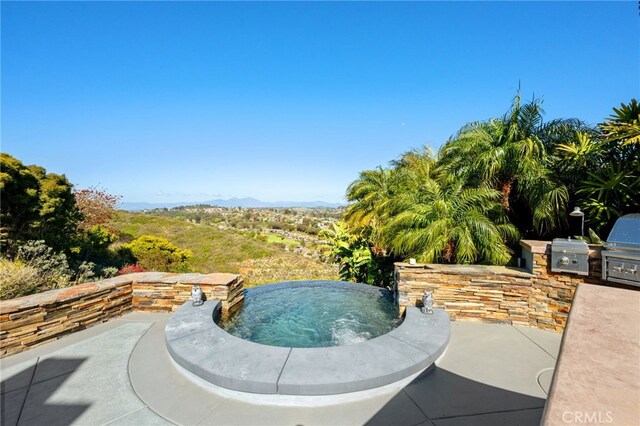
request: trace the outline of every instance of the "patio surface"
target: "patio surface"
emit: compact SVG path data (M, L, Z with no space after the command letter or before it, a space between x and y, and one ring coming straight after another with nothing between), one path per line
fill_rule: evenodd
M401 391L377 396L365 400L310 408L269 406L236 401L206 391L183 376L173 365L165 348L163 328L168 315L134 312L31 350L0 360L2 387L1 425L168 425L172 424L251 425L384 425L538 425L540 421L560 345L561 335L532 328L472 322L452 322L450 345L435 369L415 380Z

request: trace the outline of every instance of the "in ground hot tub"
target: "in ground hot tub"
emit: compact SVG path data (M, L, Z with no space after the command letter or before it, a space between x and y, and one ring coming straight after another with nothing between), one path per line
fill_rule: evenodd
M450 327L449 318L444 310L436 309L433 315L423 315L417 307L407 308L403 319L397 318L397 309L388 292L375 287L360 284L326 281L305 281L273 284L245 290L245 305L230 322L221 325L238 336L229 333L219 325L221 301L211 300L196 308L188 301L170 317L165 328L165 337L168 350L175 363L191 374L215 386L241 392L275 395L334 395L371 390L400 382L429 368L444 351L449 341ZM307 307L301 307L298 297Z
M347 345L362 342L387 333L397 327L401 322L398 307L391 291L377 287L344 282L326 281L300 281L273 284L247 289L242 309L228 321L222 321L221 316L216 319L217 324L232 335L261 344L286 347L307 348Z

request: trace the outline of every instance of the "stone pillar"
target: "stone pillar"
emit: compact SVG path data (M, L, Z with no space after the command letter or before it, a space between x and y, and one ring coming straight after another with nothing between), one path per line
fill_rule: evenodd
M133 299L132 303L135 310L155 312L169 312L177 310L182 304L191 298L192 285L199 284L207 300L218 299L222 301L222 310L223 316L230 315L242 306L242 302L244 298L243 287L243 280L240 275L227 273L213 273L209 274L163 274L159 277L155 276L140 279L133 282Z

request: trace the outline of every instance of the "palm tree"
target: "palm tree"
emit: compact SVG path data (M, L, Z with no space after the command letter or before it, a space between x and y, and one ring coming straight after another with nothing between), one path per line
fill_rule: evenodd
M622 104L620 109L614 108L614 114L596 130L588 129L574 133L573 138L569 135L564 142L551 146L553 154L553 167L556 173L569 188L573 199L571 203L580 206L586 213L586 222L600 234L606 235L616 219L622 215L640 211L640 202L637 195L640 190L640 126L638 122L640 107L634 98L628 105Z
M374 170L368 170L361 172L359 178L350 184L347 190L347 199L352 202L347 209L344 216L349 231L366 238L372 242L374 251L378 254L385 250L379 245L379 232L385 217L385 211L387 204L397 189L394 183L394 170L379 167Z
M449 172L464 179L470 187L486 186L500 191L500 203L503 210L522 230L532 226L536 233L545 234L562 225L565 217L569 196L566 186L555 176L549 167L550 161L545 144L545 139L580 123L575 120L557 120L547 125L543 123L543 112L540 100L536 99L522 105L519 92L514 99L511 109L500 119L471 123L463 128L443 146L440 153L443 165ZM518 214L511 208L515 202L519 206ZM528 212L528 218L522 215L522 207Z
M401 193L392 201L394 213L383 230L384 240L398 257L414 257L423 262L507 264L511 258L512 252L504 242L517 240L518 233L515 227L509 223L499 206L500 192L487 187L475 188L465 188L463 179L452 176L440 175L436 178L430 178L423 181L423 185Z
M463 179L445 173L429 148L407 152L391 163L391 168L364 172L349 188L348 197L354 203L347 209L347 216L352 230L367 228L371 231L369 235L374 253L378 249L398 257L415 257L424 262L445 262L506 264L510 259L512 254L505 242L514 240L517 236L516 228L509 224L498 203L500 192L486 187L465 188Z
M599 124L605 136L607 141L616 141L622 143L622 145L629 145L631 144L640 145L640 105L635 98L627 104L622 103L620 108L613 108L614 112L605 123Z

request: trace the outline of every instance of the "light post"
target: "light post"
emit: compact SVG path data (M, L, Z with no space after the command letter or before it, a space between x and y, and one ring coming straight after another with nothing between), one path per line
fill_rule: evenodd
M584 236L584 216L585 216L584 212L581 211L579 207L574 207L574 209L569 215L573 217L580 217L581 219L581 236Z

